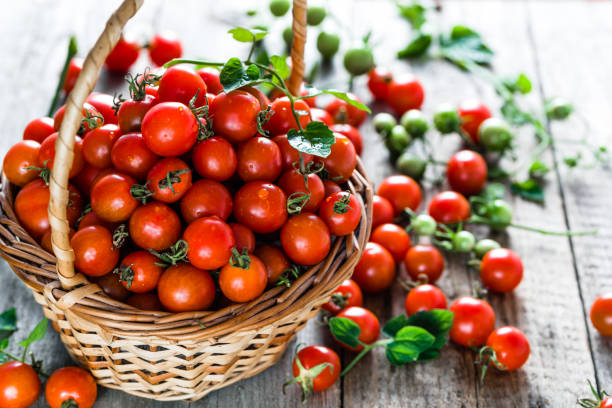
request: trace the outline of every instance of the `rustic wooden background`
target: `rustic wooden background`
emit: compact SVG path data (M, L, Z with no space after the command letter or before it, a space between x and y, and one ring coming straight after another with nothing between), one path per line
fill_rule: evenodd
M559 161L570 149L559 146L545 158L555 169L546 188L546 204L539 205L511 198L516 222L553 229L599 229L598 236L573 238L545 237L515 229L495 237L521 254L526 267L525 280L514 294L489 296L500 324L516 325L528 335L532 349L531 359L521 371L508 374L490 372L484 388L478 384L473 353L452 345L445 348L439 361L401 368L390 368L381 349L374 352L331 389L314 397L308 405L322 407L572 407L577 397L587 395L587 378L612 391L612 340L599 337L588 321L588 309L597 295L612 290L612 220L610 216L612 179L605 170L567 170ZM439 24L463 23L478 30L497 53L494 66L499 73L525 72L534 82L534 91L527 100L537 107L543 99L560 94L572 100L591 124L591 136L600 142L609 141L612 106L612 3L576 1L444 1ZM118 1L62 1L40 0L7 2L0 16L0 49L4 66L3 97L0 102L1 154L20 138L27 121L46 112L65 52L68 34L77 34L83 56ZM427 89L424 110L429 112L442 101L457 103L466 98L478 97L497 110L500 104L491 87L442 61L409 66L392 58L409 38L408 25L399 19L392 2L335 0L328 2L338 20L328 19L326 27L344 31L343 48L356 41L371 28L374 32L376 62L391 67L398 73L412 68ZM244 12L256 2L170 1L149 0L127 29L144 37L155 30L170 29L181 35L186 55L218 59L247 51L224 34L231 25L245 24ZM187 406L252 407L300 407L298 387L291 387L284 396L280 386L289 376L292 353L287 353L278 365L257 376L214 393L197 403L159 403L100 388L96 407L183 407ZM29 292L2 261L1 268L0 310L17 307L20 327L28 331L43 315ZM369 122L362 127L366 147L364 159L374 183L391 174L386 152ZM462 259L447 257L448 268L439 284L451 300L470 293L471 281L477 277L465 269ZM70 362L57 334L52 332L33 348L49 372ZM403 311L404 291L397 286L388 294L368 298L365 303L384 320ZM296 340L301 343L333 345L326 330L312 321ZM578 138L584 129L578 120L550 125L556 138ZM346 79L343 69L331 70L321 83L341 88ZM458 139L434 139L442 159L459 146ZM103 74L98 88L112 91L122 80ZM527 129L518 135L524 152L529 152L532 134ZM278 34L267 41L271 52L279 52L283 46ZM363 78L356 81L356 93L368 99ZM270 24L277 34L289 23L255 20ZM311 42L307 60L318 58ZM352 355L343 352L343 362L348 362ZM265 17L267 1L260 1ZM41 397L37 407L47 406ZM143 56L139 66L148 64Z

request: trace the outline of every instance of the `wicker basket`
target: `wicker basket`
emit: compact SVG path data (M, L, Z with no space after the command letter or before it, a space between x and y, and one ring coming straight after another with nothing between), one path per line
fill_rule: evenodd
M80 120L80 108L95 84L102 63L118 39L122 28L142 4L144 0L125 0L109 20L105 29L86 59L83 70L67 102L65 116L56 145L56 159L50 185L51 198L49 212L55 256L47 252L19 225L13 209L14 188L3 175L0 196L0 254L30 289L57 331L72 358L90 370L99 384L143 397L166 401L199 399L210 392L261 372L279 359L294 336L329 298L342 281L350 276L370 233L372 191L360 161L347 187L359 199L363 209L360 225L354 233L346 237L336 238L326 259L303 274L290 288L273 287L250 303L230 305L219 311L176 313L142 311L108 297L97 284L90 283L82 274L75 273L73 263L74 255L69 244L66 215L68 171L72 162L74 139ZM306 0L294 0L294 44L292 48L293 71L289 82L293 93L300 88L304 67L302 58L306 31Z

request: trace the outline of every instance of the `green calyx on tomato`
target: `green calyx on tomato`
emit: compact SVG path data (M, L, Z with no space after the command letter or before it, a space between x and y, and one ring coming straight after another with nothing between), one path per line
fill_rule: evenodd
M156 265L164 267L176 265L180 262L187 261L188 243L184 240L179 240L167 250L163 252L158 252L152 249L148 249L148 251L159 259L159 262L156 262Z
M342 195L342 197L334 203L333 208L333 212L336 214L344 214L353 208L350 205L350 193L347 192L346 194Z
M296 265L292 265L291 267L281 274L275 286L284 286L288 288L291 287L293 281L295 281L301 274L300 267Z
M250 267L251 262L251 258L249 257L247 248L244 248L241 254L236 247L232 247L232 256L230 257L229 264L232 266L248 270Z
M296 383L300 384L302 391L302 402L305 403L313 393L314 389L314 381L322 372L328 368L333 375L334 366L328 362L322 363L308 369L304 367L298 355L298 351L300 346L298 343L295 354L296 356L294 360L298 368L299 372L295 377L283 384L283 394L287 386Z
M607 392L603 390L599 390L594 386L590 380L588 380L589 387L594 398L584 398L578 399L578 406L585 408L596 408L605 407L602 405L605 401L606 403L610 397L610 396Z
M114 270L113 269L113 273L118 275L119 281L127 283L126 284L127 288L130 288L132 284L134 277L134 272L132 268L133 265L124 265L122 264Z
M303 192L299 191L292 194L287 198L287 211L290 215L299 214L308 203L311 197L311 193L307 192Z

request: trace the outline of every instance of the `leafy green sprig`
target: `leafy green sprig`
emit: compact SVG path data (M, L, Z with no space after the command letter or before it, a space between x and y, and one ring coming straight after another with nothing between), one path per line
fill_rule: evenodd
M23 350L21 356L16 356L8 352L7 349L9 346L11 336L17 331L17 317L15 308L11 308L0 314L0 364L12 360L25 362L29 354L31 360L30 364L40 375L47 376L42 370L42 361L35 359L32 353L28 354L29 348L32 344L44 338L46 335L48 325L48 321L45 317L38 323L25 339L17 343Z

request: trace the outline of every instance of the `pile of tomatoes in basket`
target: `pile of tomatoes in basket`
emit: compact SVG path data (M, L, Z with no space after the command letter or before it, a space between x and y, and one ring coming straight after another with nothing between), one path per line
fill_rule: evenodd
M347 182L355 169L362 139L356 127L365 119L365 113L337 98L324 109L314 108L315 98L295 101L301 126L317 119L330 124L336 138L328 158L302 155L288 143L287 132L298 126L288 98L277 95L272 100L253 86L224 94L217 69L175 66L157 74L147 73L129 78L130 97L117 99L102 93L91 93L83 107L81 124L74 146L74 160L71 168L67 211L76 269L96 281L110 296L142 309L178 312L205 310L256 299L269 286L291 283L304 267L319 263L328 256L334 237L351 234L360 223L362 209L359 199L349 191ZM51 251L51 235L47 211L50 195L47 182L54 163L55 145L66 108L62 106L52 118L37 118L27 125L22 139L9 150L4 160L3 171L10 182L20 188L15 197L14 208L20 223L46 250Z

